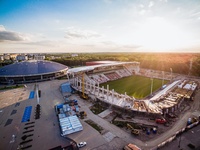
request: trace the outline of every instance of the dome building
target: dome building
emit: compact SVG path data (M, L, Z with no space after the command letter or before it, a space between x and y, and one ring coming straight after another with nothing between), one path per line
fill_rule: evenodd
M50 61L40 60L41 61L35 60L30 60L32 61L27 61L19 62L9 65L0 68L0 83L3 84L21 84L26 83L37 82L41 81L50 80L61 77L65 75L66 75L68 68L67 66L54 62Z

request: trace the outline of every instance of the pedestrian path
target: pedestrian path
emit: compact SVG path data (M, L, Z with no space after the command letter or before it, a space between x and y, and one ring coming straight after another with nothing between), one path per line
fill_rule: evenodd
M99 114L97 115L100 116L102 118L103 118L111 114L113 112L111 110L107 109L106 110L102 112Z

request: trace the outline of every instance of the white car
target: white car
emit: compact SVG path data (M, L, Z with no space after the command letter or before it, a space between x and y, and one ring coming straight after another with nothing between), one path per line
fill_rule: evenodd
M80 148L86 146L87 143L85 142L79 142L81 143L77 144L78 148Z

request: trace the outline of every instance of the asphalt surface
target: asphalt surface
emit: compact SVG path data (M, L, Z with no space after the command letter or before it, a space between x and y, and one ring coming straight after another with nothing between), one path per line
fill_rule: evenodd
M0 91L0 150L16 150L19 145L23 140L20 138L24 135L34 134L26 139L27 140L33 139L26 144L22 144L25 146L31 145L32 147L27 149L33 150L38 149L44 150L52 148L60 145L65 146L69 145L70 141L60 136L60 131L57 117L54 110L54 105L64 102L59 87L62 83L66 82L66 80L53 80L55 81L40 82L38 84L41 91L40 105L41 105L41 118L36 121L34 117L35 113L35 108L37 103L36 96L32 99L28 99L30 92L34 90L35 84L27 84L27 88L23 88L3 91ZM78 132L67 136L72 139L78 143L83 141L87 141L87 145L81 149L88 150L92 149L96 150L111 149L122 149L125 145L129 143L133 143L137 145L145 150L149 150L172 136L179 130L185 126L188 118L196 111L200 110L200 103L199 99L200 95L200 91L199 90L195 96L194 102L190 110L180 116L179 119L173 127L158 137L149 141L143 142L137 139L129 133L126 132L100 117L92 113L89 108L92 104L90 102L83 100L77 95L72 95L72 99L77 99L80 106L81 106L80 111L85 110L87 113L87 118L80 120L83 126L83 131ZM181 148L183 149L188 148L187 143L193 143L198 148L199 135L195 133L199 133L199 125L196 129L191 129L188 133L184 133L181 138ZM24 134L22 133L26 131L25 127L30 126L21 122L23 117L24 109L28 106L32 106L32 111L31 115L30 122L34 122L32 128L34 131ZM105 131L101 134L84 121L89 119L100 125ZM175 143L173 148L173 142L177 142L176 138L172 143L171 149L176 149L177 143ZM168 148L170 145L170 143L163 147L164 148ZM14 138L11 136L13 135L17 136Z
M159 149L162 150L182 150L180 149L185 150L191 150L193 149L188 146L190 144L194 145L194 149L199 150L200 150L200 140L199 136L200 132L200 125L199 125L195 127L185 132L184 132L175 139L170 143L169 143L165 146Z
M40 100L41 110L41 115L40 119L35 120L35 108L37 103L36 98L32 99L28 99L29 97L30 91L34 90L34 84L27 84L27 88L23 88L4 91L0 91L0 98L1 102L0 109L1 110L0 117L0 122L1 120L0 127L0 149L7 150L16 150L19 145L23 145L23 147L32 146L27 149L49 149L60 145L65 146L69 145L70 141L65 139L60 136L60 132L58 124L57 117L55 114L54 107L55 103L62 102L62 97L59 91L57 86L52 86L49 88L51 82L39 83L42 86L39 88L43 89L47 88L50 89L42 93L43 94ZM27 122L21 122L24 112L25 106L32 106L30 122L34 122L32 124L26 125ZM29 136L25 141L33 140L24 144L19 144L24 141L21 139L25 135ZM11 119L13 121L8 125L6 125L7 119ZM27 133L23 133L23 132L33 130L33 131ZM57 93L56 97L60 98L55 98L55 91ZM11 137L15 134L15 138ZM7 107L5 106L5 99ZM15 110L14 114L11 113ZM26 127L31 127L27 129Z

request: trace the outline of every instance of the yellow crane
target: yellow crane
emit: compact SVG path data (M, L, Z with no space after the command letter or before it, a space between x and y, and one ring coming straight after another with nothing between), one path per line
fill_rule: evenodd
M82 81L81 79L82 83L82 92L81 97L84 99L88 99L88 97L85 93L85 83L84 72L82 72L81 75Z

